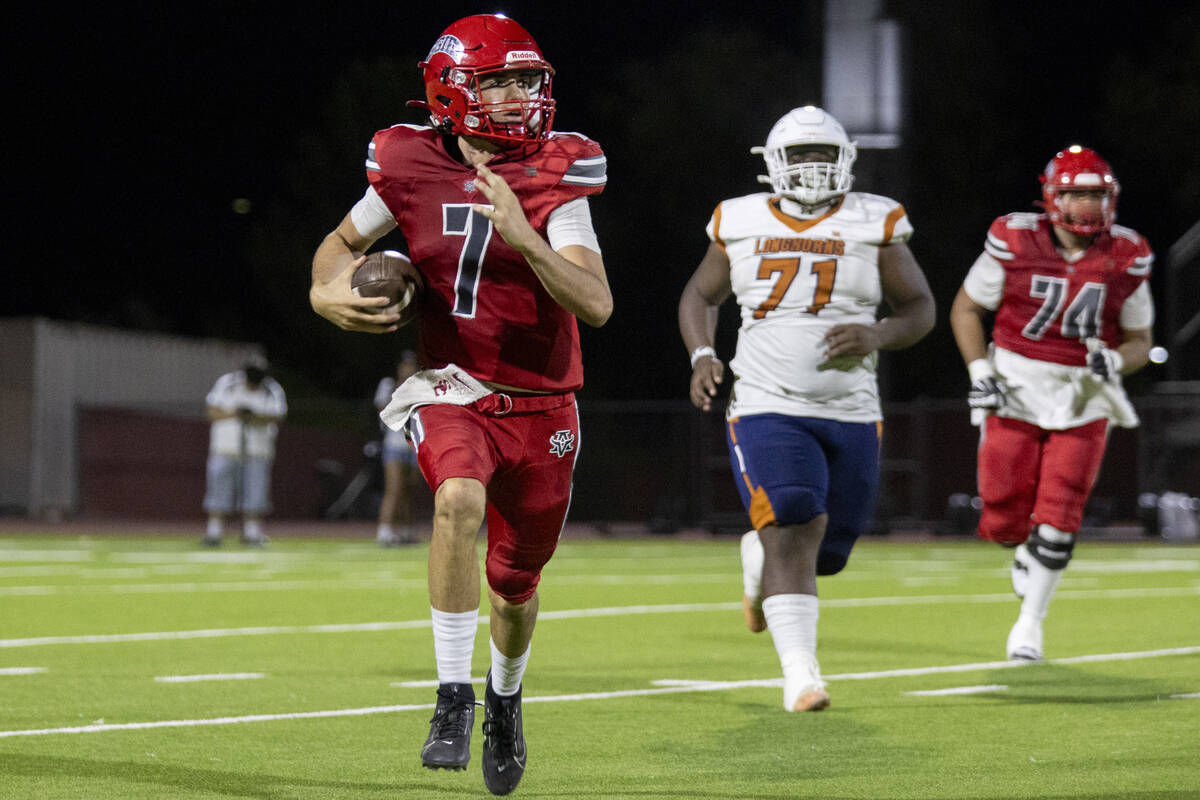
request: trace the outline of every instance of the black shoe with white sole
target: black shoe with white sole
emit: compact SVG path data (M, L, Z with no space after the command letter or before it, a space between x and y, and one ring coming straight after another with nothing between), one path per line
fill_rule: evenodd
M421 759L424 766L431 769L465 770L470 758L470 744L475 712L475 696L471 683L442 683L437 690L437 702L434 715L431 719L430 733L421 751Z
M484 740L482 758L482 769L486 787L494 795L504 795L513 791L521 780L525 769L527 754L523 730L521 688L512 696L499 696L493 692L489 673L485 689L484 708L485 719L483 725Z

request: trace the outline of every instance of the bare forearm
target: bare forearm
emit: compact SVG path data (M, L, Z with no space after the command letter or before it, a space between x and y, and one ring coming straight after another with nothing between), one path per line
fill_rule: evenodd
M961 355L966 364L987 357L987 343L983 320L986 309L973 302L961 288L952 305L950 313L950 321L952 332Z
M1122 359L1121 374L1131 374L1143 368L1149 361L1149 355L1153 341L1151 329L1143 330L1125 330L1126 339L1115 349Z
M613 308L613 299L601 265L599 270L589 269L553 250L545 240L535 234L519 249L543 286L554 301L582 321L594 327L602 326L610 318ZM593 257L598 261L600 256L577 246L570 251L581 260Z
M921 339L931 331L935 323L935 306L932 296L922 295L894 309L892 314L879 321L873 326L879 339L879 350L895 350L907 348Z
M685 288L681 296L678 308L679 328L685 347L689 353L702 346L711 346L715 340L715 333L718 317L718 307L708 303L697 288L690 282Z
M327 283L341 273L357 258L363 254L354 250L350 244L335 230L327 235L318 247L314 255L312 263L312 283L315 285Z

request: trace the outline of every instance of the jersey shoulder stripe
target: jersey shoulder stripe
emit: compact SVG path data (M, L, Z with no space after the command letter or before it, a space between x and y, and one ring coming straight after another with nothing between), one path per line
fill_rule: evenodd
M561 180L565 183L590 186L601 186L606 184L606 157L601 154L593 157L578 159L569 166Z

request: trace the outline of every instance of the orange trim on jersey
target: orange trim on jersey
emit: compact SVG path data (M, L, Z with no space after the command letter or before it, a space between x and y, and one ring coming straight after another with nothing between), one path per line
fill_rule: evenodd
M817 218L800 220L788 215L780 209L780 197L772 197L767 201L771 213L780 221L796 232L803 232L823 221L838 211L844 201L840 200L824 214Z
M894 234L894 229L899 220L906 215L906 211L902 205L899 205L889 213L885 220L884 227L884 234L881 244L887 244Z
M713 237L714 243L721 247L724 252L725 249L725 243L721 240L719 231L722 213L722 204L718 204L713 214Z

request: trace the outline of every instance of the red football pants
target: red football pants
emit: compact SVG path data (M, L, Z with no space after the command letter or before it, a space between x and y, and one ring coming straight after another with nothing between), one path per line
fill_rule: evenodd
M978 532L980 537L1004 544L1019 544L1026 540L1034 525L1045 523L1065 532L1077 532L1082 521L1084 507L1097 478L1105 450L1108 420L1104 419L1066 430L1046 430L1023 421L992 415L987 419L978 455L978 484L983 506Z
M534 595L542 569L554 553L565 522L571 496L573 470L579 445L579 418L573 394L523 397L494 394L468 406L437 404L420 407L410 422L409 431L423 476L434 493L447 478L462 477L477 479L486 487L487 549L485 568L488 584L495 593L512 603L524 603Z

